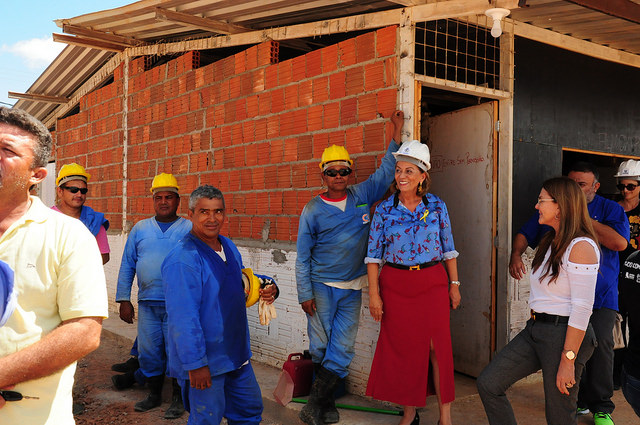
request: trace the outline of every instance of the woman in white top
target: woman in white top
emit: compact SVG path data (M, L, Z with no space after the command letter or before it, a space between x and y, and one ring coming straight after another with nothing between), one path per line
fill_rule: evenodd
M477 381L478 388L490 425L505 425L516 424L514 414L505 392L513 383L541 369L543 376L545 396L545 412L548 425L567 425L576 424L576 405L579 381L584 365L593 352L595 340L589 321L593 305L600 254L595 234L588 214L585 196L576 183L566 177L549 179L544 183L536 205L539 215L539 223L551 226L552 230L543 236L532 264L530 300L531 316L525 327L507 346L503 348L483 371Z

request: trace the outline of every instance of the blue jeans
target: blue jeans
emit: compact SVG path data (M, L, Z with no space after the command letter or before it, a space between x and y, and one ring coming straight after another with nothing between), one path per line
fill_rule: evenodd
M336 288L320 283L311 283L316 306L316 313L312 316L307 315L308 323L308 333L310 341L310 352L313 362L321 364L326 369L343 379L348 373L348 368L355 354L355 345L360 315L362 294L360 290L352 290Z
M491 362L481 373L477 381L478 390L488 418L491 425L517 425L511 405L504 392L515 382L542 369L545 398L545 414L548 425L563 425L576 424L577 393L584 364L592 354L596 343L593 329L589 325L575 361L575 376L576 384L569 391L569 397L561 393L556 386L556 377L564 346L567 324L557 324L545 322L536 322L531 319L527 323L525 328L497 354Z
M262 419L261 416L263 409L261 392L252 367L250 363L238 369L218 376L212 376L212 386L204 390L192 388L189 380L179 380L185 409L190 413L187 425L219 425L223 417L227 418L228 425L258 425Z
M167 358L166 353L167 323L167 315L165 305L150 305L144 302L139 302L138 323L138 337L137 337L140 368L136 373L147 378L164 374L166 369ZM139 382L142 377L138 376L137 378Z
M623 366L622 370L621 381L621 385L622 391L627 401L631 406L638 417L640 417L640 379L628 374Z

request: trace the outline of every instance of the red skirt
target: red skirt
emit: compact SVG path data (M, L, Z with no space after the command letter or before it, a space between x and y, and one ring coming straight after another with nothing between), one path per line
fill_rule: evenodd
M368 382L366 394L380 400L390 401L401 405L420 407L426 405L426 396L436 394L431 363L429 357L432 340L438 364L441 403L451 403L455 397L453 363L449 317L450 309L448 290L448 276L442 264L417 271L404 270L383 266L379 279L380 292L383 303L383 313L380 332Z

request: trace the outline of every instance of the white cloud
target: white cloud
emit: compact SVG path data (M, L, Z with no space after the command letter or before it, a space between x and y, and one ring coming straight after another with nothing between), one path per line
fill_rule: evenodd
M43 38L35 38L27 40L22 40L10 45L3 45L2 50L6 52L12 53L23 58L29 68L39 68L50 64L65 47L64 43L54 43L52 37L45 37Z

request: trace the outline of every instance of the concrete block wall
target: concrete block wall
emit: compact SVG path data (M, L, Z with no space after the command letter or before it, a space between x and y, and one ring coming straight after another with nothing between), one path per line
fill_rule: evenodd
M295 285L295 245L300 211L309 200L322 191L318 162L323 150L332 143L346 146L355 162L354 182L364 181L378 166L392 134L391 113L396 109L398 88L397 28L389 27L361 35L283 62L278 62L278 43L266 42L206 66L200 66L199 52L190 52L152 69L144 57L131 60L128 72L128 90L124 94L124 64L116 69L113 83L83 97L78 114L59 120L56 131L56 167L72 161L82 163L92 175L88 205L106 213L111 223L112 261L106 266L112 312L116 314L117 306L113 301L117 270L127 232L138 221L153 215L149 190L153 176L161 172L171 172L177 177L183 196L179 213L186 217L188 193L200 184L213 184L225 193L228 220L222 231L240 247L246 265L261 273L275 276L282 292L277 305L278 318L267 328L259 324L256 306L249 310L254 355L257 360L280 366L288 353L302 350L308 346L305 317L298 303ZM364 307L349 387L355 393L363 393L377 339L378 327ZM126 221L122 220L122 186L126 186ZM363 306L369 305L365 295Z

